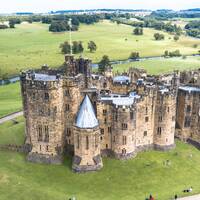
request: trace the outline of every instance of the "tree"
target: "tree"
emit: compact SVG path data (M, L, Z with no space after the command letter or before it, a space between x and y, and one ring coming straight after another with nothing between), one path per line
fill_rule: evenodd
M106 55L104 55L99 63L98 71L101 73L105 72L106 67L110 66L110 61L108 56Z
M136 35L143 35L143 28L139 27L137 27L133 30L133 34Z
M139 59L140 55L139 57L139 52L131 52L130 57L129 55L129 59Z
M96 51L97 47L94 41L89 41L88 46L88 50L89 48L90 52L92 52Z
M63 54L69 54L70 52L71 47L69 43L67 41L65 42L60 45L61 51Z
M72 49L74 54L81 53L85 50L84 49L81 41L73 41Z
M177 35L174 36L174 41L178 41L179 40L179 36Z
M14 21L9 21L9 27L11 28L15 28L15 24Z
M164 57L168 57L169 55L169 53L167 49L164 53Z
M158 40L156 41L160 40L164 40L164 35L159 33L155 33L154 36L155 40Z

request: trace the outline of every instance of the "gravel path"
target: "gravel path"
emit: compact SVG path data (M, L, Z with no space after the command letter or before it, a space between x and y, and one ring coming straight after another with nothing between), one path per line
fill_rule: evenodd
M179 200L200 200L200 195L195 195L193 196L186 197L182 198L177 199Z
M0 118L0 124L4 123L5 122L10 120L15 119L15 118L23 115L23 111L18 111L20 112L13 113L4 117Z

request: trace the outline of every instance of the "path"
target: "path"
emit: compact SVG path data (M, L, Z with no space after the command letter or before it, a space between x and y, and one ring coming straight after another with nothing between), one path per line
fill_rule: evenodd
M4 117L0 118L0 124L4 123L5 122L10 120L15 119L15 118L23 115L23 111L19 111L19 112L12 113Z
M200 195L195 195L193 196L186 197L182 198L177 199L179 200L200 200Z

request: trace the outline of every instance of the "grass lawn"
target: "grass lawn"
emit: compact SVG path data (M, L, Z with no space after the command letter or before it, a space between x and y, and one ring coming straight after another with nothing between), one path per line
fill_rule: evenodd
M14 119L18 121L18 124L15 124L11 121L6 122L0 125L0 144L15 144L20 145L24 143L24 118L22 117L18 117L20 118Z
M134 62L125 64L113 65L114 72L115 71L117 71L122 72L128 70L128 68L133 67L142 68L146 69L149 74L155 74L153 75L160 74L170 72L171 72L174 70L178 70L182 71L185 70L189 70L197 68L200 68L200 57L187 57L186 59L178 58L170 58L164 59L164 58L153 60L147 60L138 62Z
M81 174L75 174L71 172L71 158L65 158L64 164L60 166L36 164L26 162L24 154L16 153L12 152L0 151L0 199L5 200L15 199L16 200L45 200L49 199L54 200L68 200L71 196L76 196L78 200L144 200L151 193L155 196L156 200L168 200L172 198L174 194L183 195L182 190L191 186L194 188L193 193L200 193L200 151L193 147L178 141L176 149L169 152L164 152L152 151L141 153L134 159L126 161L121 161L107 158L103 159L104 167L101 171L93 173ZM23 121L16 125L9 122L0 126L0 140L11 142L16 140L17 137L22 138L15 142L21 143L23 135ZM172 163L167 166L163 164L167 159ZM3 133L8 129L8 134Z
M173 38L174 37L165 32L165 41L155 41L153 38L154 32L160 32L152 29L144 29L144 36L136 36L132 34L133 27L122 24L118 25L108 21L104 21L93 25L81 25L79 31L72 34L73 40L79 40L83 41L85 50L83 56L91 59L95 62L99 61L104 54L108 54L111 60L122 59L127 59L132 51L136 51L140 52L140 56L154 56L163 54L164 50L172 51L173 50L180 49L182 54L188 54L197 53L198 48L193 48L194 43L200 45L200 40L193 38L182 36L178 42L173 42ZM28 24L23 24L17 25L15 29L10 29L0 30L0 68L2 72L11 75L18 73L22 69L26 69L39 67L45 63L51 66L57 66L63 63L64 59L63 55L60 52L59 45L69 38L68 33L57 33L57 34L48 32L48 25L38 23ZM95 53L90 53L87 49L87 44L89 40L94 40L98 48ZM128 41L124 41L126 37Z
M6 85L4 86L0 86L0 117L4 116L10 113L15 112L22 109L22 104L20 88L20 84L19 83L15 83L13 84Z

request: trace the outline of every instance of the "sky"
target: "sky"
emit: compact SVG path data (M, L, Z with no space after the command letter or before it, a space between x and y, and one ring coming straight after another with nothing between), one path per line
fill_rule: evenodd
M123 9L127 8L132 9L149 9L153 10L166 8L164 9L172 9L177 10L193 8L200 8L200 0L0 0L0 13L24 12L46 12L60 10L66 10L71 9L75 10L80 9L87 9L110 8L119 8Z

